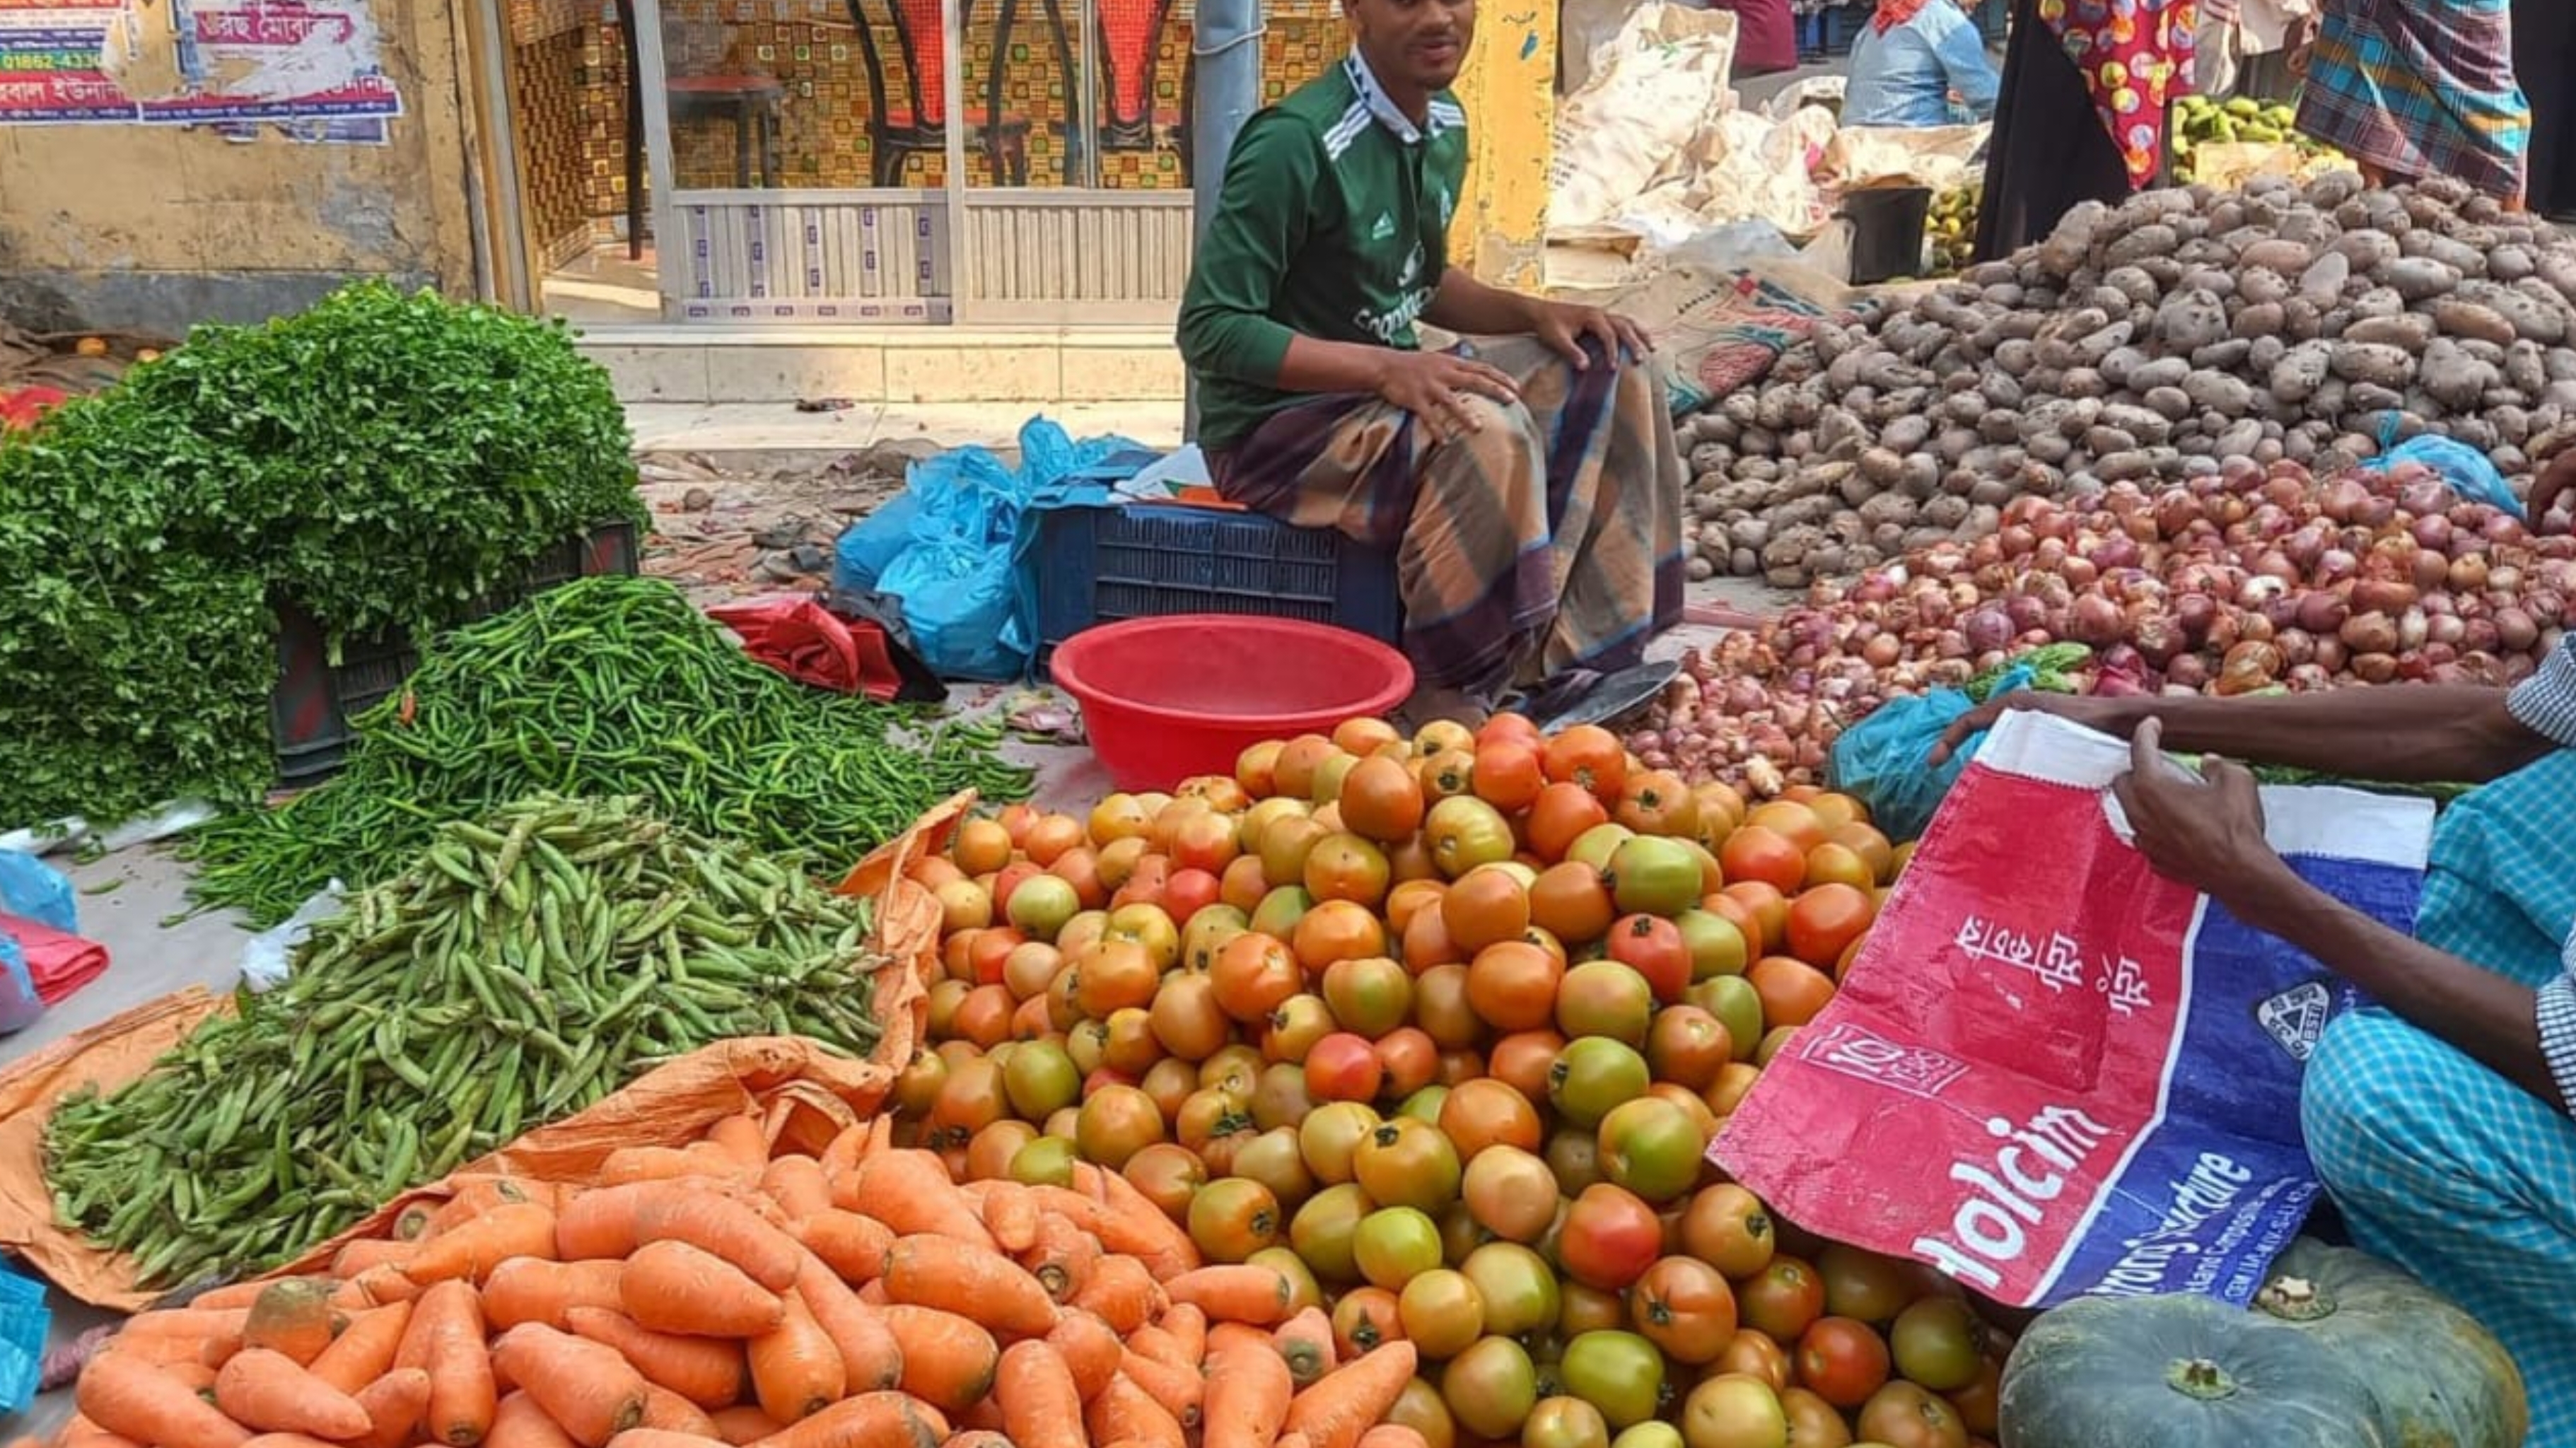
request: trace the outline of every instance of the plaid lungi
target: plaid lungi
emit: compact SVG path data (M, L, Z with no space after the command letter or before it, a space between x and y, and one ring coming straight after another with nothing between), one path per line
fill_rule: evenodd
M1595 361L1582 372L1535 338L1478 340L1466 350L1518 381L1520 400L1509 407L1471 398L1485 426L1450 443L1438 443L1413 417L1370 396L1328 396L1280 411L1214 465L1222 496L1300 526L1335 529L1364 544L1393 551L1406 618L1401 642L1422 683L1493 693L1580 667L1605 671L1637 663L1652 634L1678 621L1683 603L1683 465L1656 363Z
M2522 196L2532 116L2513 69L2509 0L2328 0L2310 56L2297 121L2302 132L2404 181L2454 175L2481 192L2505 200Z
M2411 1270L2495 1331L2525 1374L2533 1425L2527 1448L2576 1448L2576 1122L2446 1043L2376 1008L2343 1017L2330 1026L2308 1066L2303 1093L2303 1130L2309 1152L2360 1246ZM2562 751L2464 797L2446 811L2437 827L2416 929L2424 942L2537 989L2564 974L2576 921L2576 749Z

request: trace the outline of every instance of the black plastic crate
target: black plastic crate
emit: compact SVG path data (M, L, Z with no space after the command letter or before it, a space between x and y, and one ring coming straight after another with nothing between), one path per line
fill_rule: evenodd
M354 735L350 721L400 688L419 661L408 635L400 628L345 642L338 666L330 664L326 633L310 615L289 600L279 600L279 681L271 696L271 724L280 782L290 785L314 784L338 770ZM584 577L605 574L634 575L640 568L640 537L634 524L617 521L560 542L539 555L518 583L477 600L467 609L467 621L496 613L547 589Z
M1032 563L1036 582L1040 665L1058 644L1096 623L1188 613L1241 614L1328 623L1393 643L1401 631L1402 609L1392 557L1329 530L1297 528L1261 514L1182 505L1135 504L1116 507L1066 507L1042 513Z

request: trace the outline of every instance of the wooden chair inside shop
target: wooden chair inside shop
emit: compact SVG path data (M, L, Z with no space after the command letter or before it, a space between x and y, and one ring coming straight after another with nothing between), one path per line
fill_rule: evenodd
M735 143L734 186L742 189L777 186L779 130L786 89L776 76L738 66L728 27L716 22L673 22L665 18L666 103L672 128L703 119L730 119ZM644 129L640 104L641 67L633 0L615 0L625 59L626 184L629 258L640 257L646 226ZM711 63L704 56L723 57Z
M1095 0L1095 34L1105 112L1098 140L1103 154L1155 151L1165 138L1155 104L1163 38L1173 10L1173 0ZM1186 131L1192 68L1184 64L1182 109L1171 127L1173 141L1180 146L1186 170ZM1044 0L1060 30L1059 0Z
M940 0L845 0L867 77L872 184L883 189L901 185L909 160L916 154L943 155L946 145L945 36ZM995 185L1024 186L1028 183L1028 141L1032 123L1027 116L1004 113L1002 101L1014 6L1003 0L982 105L965 108L969 147L985 152ZM897 38L905 104L890 97L888 69L877 42L880 17ZM960 30L972 30L973 0L959 0Z

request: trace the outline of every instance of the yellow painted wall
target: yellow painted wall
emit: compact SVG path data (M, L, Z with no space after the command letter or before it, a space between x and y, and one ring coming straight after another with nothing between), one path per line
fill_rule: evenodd
M1489 284L1536 291L1542 279L1558 34L1556 0L1488 0L1479 7L1477 39L1456 90L1468 113L1472 153L1461 213L1468 224L1451 228L1452 260Z
M206 317L247 318L300 306L351 274L387 274L470 296L475 287L468 179L469 119L463 108L461 17L449 0L375 0L381 62L405 105L384 146L299 143L269 128L255 141L237 142L197 129L141 124L0 126L0 314L76 319L76 325L172 331Z

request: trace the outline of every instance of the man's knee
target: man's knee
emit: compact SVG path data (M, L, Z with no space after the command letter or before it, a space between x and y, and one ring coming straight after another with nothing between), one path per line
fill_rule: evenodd
M2354 1208L2416 1207L2469 1179L2461 1172L2446 1169L2453 1143L2462 1139L2459 1122L2443 1119L2461 1108L2458 1093L2442 1089L2441 1076L2455 1070L2483 1070L2406 1023L2378 1011L2349 1012L2330 1025L2307 1064L2301 1096L2301 1123L2307 1150L2320 1178L2338 1201Z

